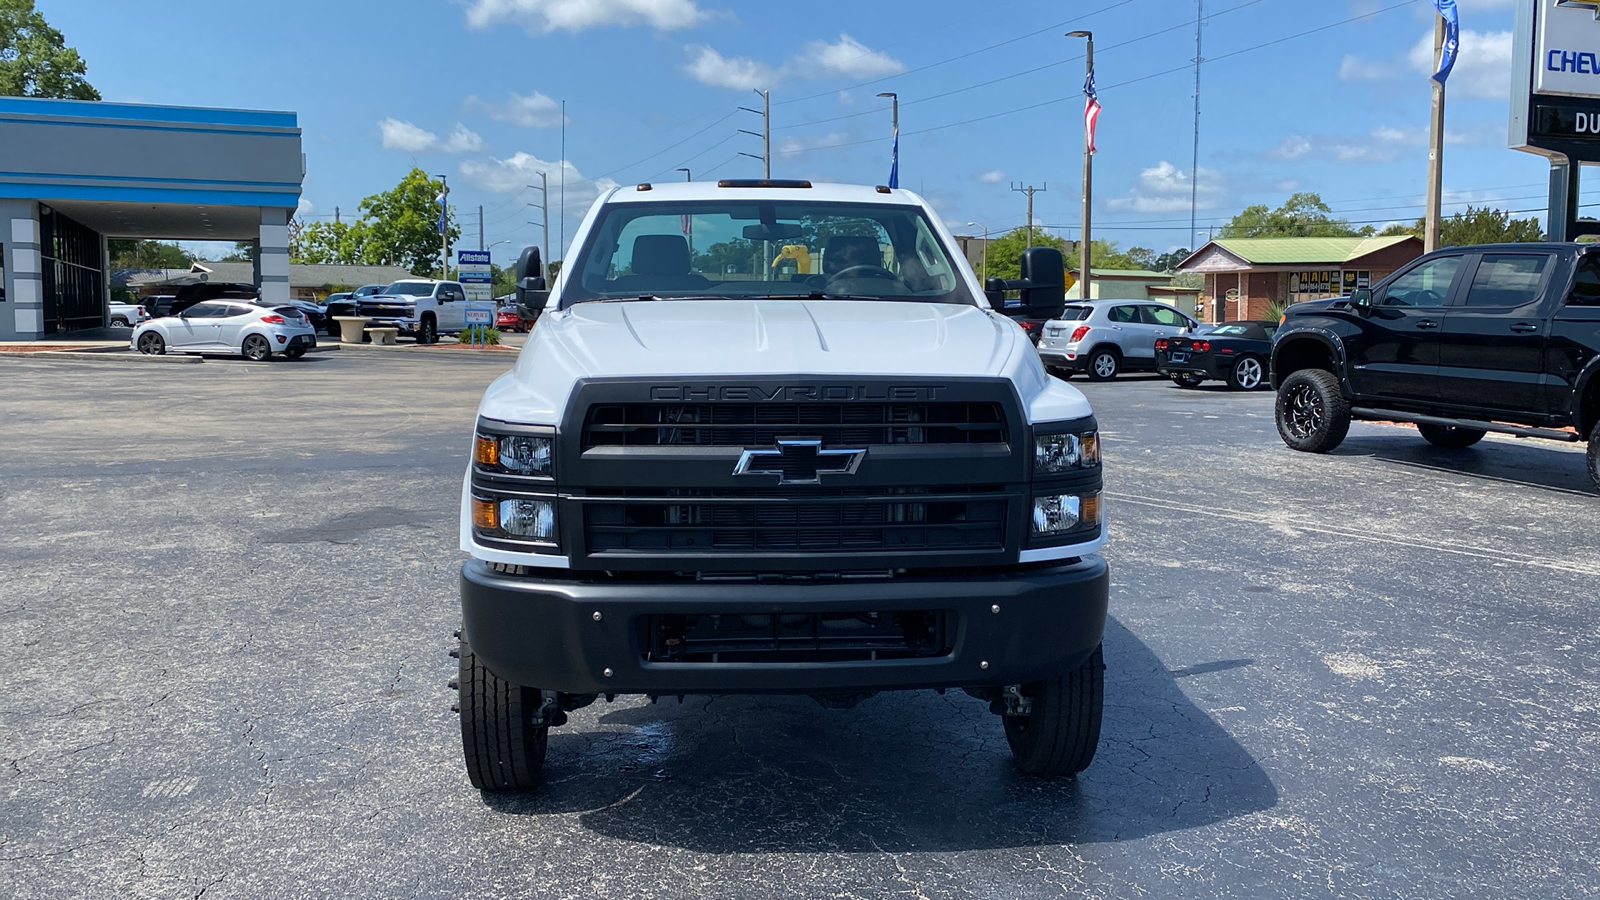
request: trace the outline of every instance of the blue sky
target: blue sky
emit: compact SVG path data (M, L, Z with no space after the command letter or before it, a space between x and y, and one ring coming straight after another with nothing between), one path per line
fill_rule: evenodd
M292 110L299 114L308 161L302 213L311 218L353 213L360 198L391 186L412 164L448 175L468 246L476 246L478 204L498 263L539 237L534 171L550 172L552 238L560 242L560 180L565 172L567 239L601 185L669 179L760 175L760 141L736 129L761 130L754 87L771 88L773 176L880 183L888 177L890 113L880 90L901 95L901 185L924 193L956 232L1000 231L1025 223L1025 200L1012 184L1049 185L1035 197L1035 220L1075 238L1080 216L1082 42L1062 35L1074 27L1094 30L1102 112L1095 163L1095 236L1160 250L1196 244L1189 228L1196 0L868 0L811 0L805 4L703 0L277 0L273 2L37 0L45 15L87 59L89 78L108 100ZM1353 222L1411 221L1422 213L1429 92L1425 60L1434 15L1429 0L1205 0L1198 222L1201 231L1253 203L1279 204L1295 190L1316 191ZM1548 167L1542 158L1505 149L1512 0L1461 0L1462 55L1450 83L1445 168L1446 212L1470 202L1520 210L1542 208ZM561 100L567 101L566 166L561 166Z

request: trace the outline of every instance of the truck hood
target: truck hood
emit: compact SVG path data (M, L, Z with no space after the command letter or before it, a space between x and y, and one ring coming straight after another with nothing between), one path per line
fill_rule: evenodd
M546 312L538 320L513 370L490 386L480 411L484 416L511 421L556 424L576 381L586 378L667 375L684 377L850 376L997 377L1013 380L1026 405L1036 395L1047 401L1049 419L1089 415L1089 405L1075 389L1047 377L1026 335L1015 323L987 309L963 305L892 301L734 299L592 302Z

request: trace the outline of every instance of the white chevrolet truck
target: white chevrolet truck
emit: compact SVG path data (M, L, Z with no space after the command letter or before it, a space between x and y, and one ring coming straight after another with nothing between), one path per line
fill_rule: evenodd
M904 190L772 180L618 187L600 197L582 222L558 281L545 293L535 247L517 265L519 304L543 312L514 368L490 385L480 405L462 496L462 546L459 706L466 767L473 785L485 791L528 790L540 783L548 733L577 708L619 695L808 694L827 706L848 706L883 690L962 688L998 714L1019 770L1035 774L1073 774L1090 764L1099 738L1103 689L1102 641L1108 598L1100 443L1091 407L1075 388L1047 376L1024 330L998 312L1000 288L1022 291L1021 316L1056 318L1063 308L1063 257L1048 247L1024 252L1021 280L981 286L946 229L921 198Z

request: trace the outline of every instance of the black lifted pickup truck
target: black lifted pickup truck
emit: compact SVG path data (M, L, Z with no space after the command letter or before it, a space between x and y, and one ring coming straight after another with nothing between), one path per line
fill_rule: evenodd
M1465 448L1491 432L1572 442L1588 440L1588 474L1600 484L1600 246L1566 243L1525 243L1450 248L1426 255L1373 287L1347 297L1298 303L1288 309L1275 339L1271 363L1279 434L1296 451L1327 452L1342 443L1352 419L1414 422L1425 439L1440 447Z

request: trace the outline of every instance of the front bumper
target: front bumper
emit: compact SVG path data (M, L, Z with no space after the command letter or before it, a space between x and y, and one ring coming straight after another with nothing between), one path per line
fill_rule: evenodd
M412 334L418 326L417 320L397 318L371 318L366 327L393 327L398 329L401 333Z
M1032 682L1074 670L1101 643L1107 612L1110 575L1103 558L1091 556L1061 564L1041 564L990 573L896 578L887 580L789 583L720 583L609 578L513 577L494 572L482 561L467 561L460 574L464 629L475 652L496 675L515 683L568 693L814 693L945 687L999 686ZM646 619L653 616L762 615L855 612L894 612L943 610L953 625L949 650L945 655L910 658L812 662L658 662L645 659Z

